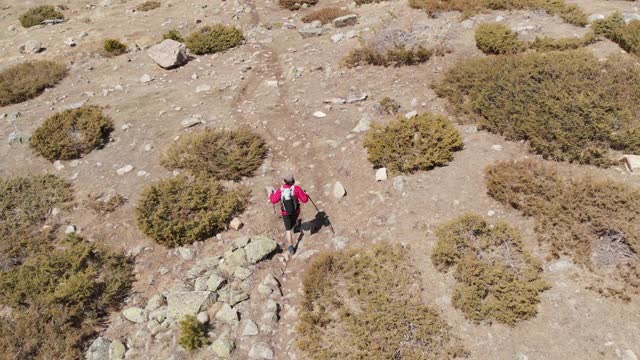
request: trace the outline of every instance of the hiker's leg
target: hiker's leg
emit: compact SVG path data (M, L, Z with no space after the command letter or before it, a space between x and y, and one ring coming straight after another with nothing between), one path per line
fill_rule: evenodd
M287 230L286 233L286 237L287 241L286 245L287 247L293 245L293 231L291 230Z

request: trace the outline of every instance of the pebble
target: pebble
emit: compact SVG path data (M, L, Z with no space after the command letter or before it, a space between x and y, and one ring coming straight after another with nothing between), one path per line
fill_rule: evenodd
M496 144L491 146L491 149L495 151L502 151L503 149L502 145Z
M60 160L56 160L53 164L55 170L59 171L63 169L64 169L65 166L63 164Z
M152 81L152 77L150 75L146 74L145 74L140 77L140 82L143 83L147 83Z
M211 90L211 86L207 85L199 85L196 89L196 93L206 92Z
M376 181L386 181L387 179L387 169L384 167L377 169L375 176Z
M133 170L134 167L131 165L126 165L116 170L117 174L121 176Z
M320 111L317 111L313 113L313 116L317 118L322 118L326 117L326 114L325 113Z
M417 115L417 111L413 110L414 111L407 112L405 115L406 118L409 119Z

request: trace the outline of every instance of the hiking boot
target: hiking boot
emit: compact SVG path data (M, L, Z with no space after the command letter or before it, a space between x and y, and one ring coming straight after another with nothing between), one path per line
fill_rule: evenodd
M290 255L294 255L296 250L294 246L292 245L291 244L288 248L288 249Z

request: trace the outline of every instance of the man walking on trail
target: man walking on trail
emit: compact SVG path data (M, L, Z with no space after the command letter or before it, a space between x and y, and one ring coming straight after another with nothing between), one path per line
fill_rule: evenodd
M273 189L270 195L270 201L274 204L281 202L281 214L284 222L286 233L286 238L288 247L288 251L290 255L294 254L296 250L293 239L293 228L296 226L300 212L299 202L306 203L309 198L303 189L299 186L295 185L295 180L292 173L285 173L283 176L283 184L279 189L274 192Z

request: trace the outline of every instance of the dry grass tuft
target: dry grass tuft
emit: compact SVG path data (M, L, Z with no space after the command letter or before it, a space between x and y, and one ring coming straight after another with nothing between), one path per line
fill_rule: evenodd
M103 43L103 47L102 52L103 56L112 57L121 55L127 52L127 46L119 41L118 39L105 39Z
M156 1L150 0L142 3L136 7L136 10L142 12L150 11L161 7L161 5L160 1Z
M537 306L540 301L540 293L550 287L539 275L542 271L541 264L524 249L518 231L503 221L492 226L479 215L467 214L440 226L437 231L438 241L432 255L433 264L441 271L446 271L453 267L456 280L460 283L452 297L452 304L464 313L466 317L476 322L496 321L513 326L520 321L532 318L537 314Z
M312 11L305 15L302 19L303 22L308 23L318 20L322 22L322 24L326 24L331 22L335 19L344 16L349 15L354 13L350 11L345 9L335 7L328 7Z
M53 6L45 5L31 8L26 12L21 15L19 19L21 24L25 28L27 28L42 24L46 20L64 20L65 18L63 14L55 9Z
M319 360L342 359L348 360L363 359L379 360L388 359L452 359L466 356L466 352L452 333L450 327L437 312L422 302L420 288L416 284L416 277L409 263L407 250L383 242L373 246L368 250L350 250L325 253L318 256L305 273L303 284L304 297L297 330L299 335L298 345L310 358Z
M301 9L301 8L313 6L317 4L319 0L278 0L279 4L281 7L292 11Z
M24 63L10 67L0 72L0 106L4 106L23 102L29 100L38 96L47 88L53 87L67 75L68 70L64 65L50 61L35 61Z
M211 54L228 50L243 43L244 39L242 32L238 29L232 26L228 26L221 24L217 24L209 26L205 26L191 33L185 40L186 45L194 54L199 55Z

